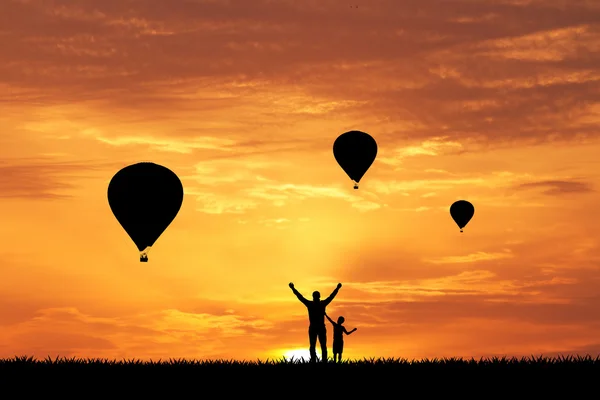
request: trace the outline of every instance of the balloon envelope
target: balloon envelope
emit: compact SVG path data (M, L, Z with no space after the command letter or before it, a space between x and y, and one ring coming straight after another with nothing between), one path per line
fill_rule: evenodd
M459 227L461 231L468 223L474 215L474 206L469 202L465 200L460 200L453 203L450 208L450 213L453 219Z
M357 189L360 181L375 160L377 153L377 144L373 137L364 132L358 131L350 131L340 135L335 141L333 145L333 152L336 160L340 166L355 183L354 189Z
M177 175L164 166L149 162L142 162L125 167L116 173L109 183L108 190L108 201L113 214L141 252L140 261L147 261L147 248L152 246L174 219L178 213L183 201L183 186Z

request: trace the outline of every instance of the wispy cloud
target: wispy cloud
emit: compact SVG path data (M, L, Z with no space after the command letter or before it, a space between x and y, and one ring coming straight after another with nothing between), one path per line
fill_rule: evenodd
M423 141L419 146L413 146L399 147L392 151L388 151L388 157L378 157L378 162L395 166L400 165L405 158L419 156L433 156L453 154L459 154L464 151L464 147L460 143L453 141L448 141L446 137L439 138L432 138L431 140Z
M100 163L92 161L75 163L54 162L49 159L23 159L19 160L0 162L0 198L47 199L58 199L71 197L70 191L76 188L76 181L90 176L108 166L112 166L112 163Z
M514 256L509 250L504 252L490 253L486 252L482 252L472 253L467 255L461 256L451 256L443 257L432 259L426 260L430 263L437 264L450 264L467 263L471 263L485 261L499 260L504 259L513 258Z
M389 181L382 181L378 180L369 183L377 193L388 194L400 192L410 192L418 190L438 190L451 189L458 186L474 185L485 186L491 185L490 182L483 178L465 178L461 179L442 179L423 180Z
M404 299L412 301L429 301L432 297L447 296L461 296L530 295L539 294L539 287L555 285L569 285L577 283L578 280L553 277L553 278L528 281L500 279L494 272L486 270L473 270L447 276L428 279L421 279L409 281L363 282L354 282L346 283L345 287L375 296L372 301L377 302L383 301L382 297L389 301L393 299L397 300Z
M278 206L284 205L287 201L294 200L303 200L311 198L326 198L342 200L351 203L353 207L363 211L367 211L377 209L382 206L378 203L364 199L356 195L349 194L348 191L339 187L318 186L303 184L266 184L259 187L250 188L245 191L249 197L267 200Z
M226 195L221 195L212 193L199 193L191 194L196 197L196 201L200 204L195 210L209 214L221 214L225 213L238 214L242 214L249 210L256 208L260 204L256 201L251 199L238 198Z
M585 182L554 180L548 180L546 181L532 182L520 184L515 188L520 189L543 189L543 194L552 196L557 195L562 195L574 193L588 193L593 191L590 184Z
M231 145L236 142L227 139L212 137L206 137L202 138L198 137L190 140L176 140L158 139L143 137L132 137L122 136L113 139L98 137L95 138L101 142L116 146L147 146L152 150L182 153L190 153L195 149L217 150L224 151L231 151Z

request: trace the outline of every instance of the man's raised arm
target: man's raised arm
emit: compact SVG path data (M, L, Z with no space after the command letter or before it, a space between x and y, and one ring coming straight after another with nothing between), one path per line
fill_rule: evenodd
M326 305L327 305L334 299L342 285L343 284L339 283L338 284L336 288L331 294L331 295L322 302Z
M290 283L289 286L297 297L304 305L308 305L309 303L309 301L301 295L301 293L296 290L293 283Z

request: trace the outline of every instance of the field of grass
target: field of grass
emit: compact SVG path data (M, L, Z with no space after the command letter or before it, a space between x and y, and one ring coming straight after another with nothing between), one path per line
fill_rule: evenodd
M41 360L30 357L17 357L9 359L0 359L0 380L5 381L24 378L31 382L49 382L53 385L84 385L88 387L107 388L111 386L118 388L172 386L180 389L187 387L198 390L237 392L243 389L252 393L261 393L262 388L280 386L296 392L306 387L324 387L318 392L335 391L354 393L364 390L395 390L399 388L406 391L410 388L433 390L442 388L446 390L477 387L498 388L533 386L538 390L562 384L579 385L596 381L600 382L600 357L584 356L564 356L555 358L539 357L515 358L467 359L458 358L413 360L401 359L373 359L311 364L302 360L235 361L231 360L201 361L171 359L154 361L50 358Z

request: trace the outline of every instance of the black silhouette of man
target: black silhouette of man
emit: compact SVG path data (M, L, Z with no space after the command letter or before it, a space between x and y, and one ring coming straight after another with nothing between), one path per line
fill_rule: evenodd
M313 300L310 301L303 297L295 288L293 282L288 285L301 302L307 307L309 316L309 338L311 363L316 361L316 343L318 338L322 352L322 362L327 362L327 340L325 320L325 310L327 305L334 299L342 285L340 282L329 297L322 301L320 299L320 292L317 291L313 292Z

